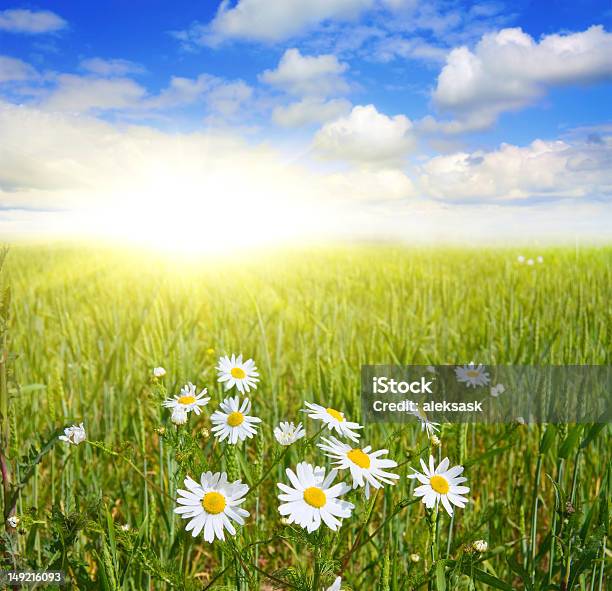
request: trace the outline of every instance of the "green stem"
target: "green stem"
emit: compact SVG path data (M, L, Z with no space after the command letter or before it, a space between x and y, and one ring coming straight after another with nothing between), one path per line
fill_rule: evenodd
M531 528L530 553L531 579L532 586L535 582L536 566L535 562L536 554L537 524L538 499L539 497L539 484L541 475L542 463L542 454L538 454L535 479L534 483L533 496L532 521Z

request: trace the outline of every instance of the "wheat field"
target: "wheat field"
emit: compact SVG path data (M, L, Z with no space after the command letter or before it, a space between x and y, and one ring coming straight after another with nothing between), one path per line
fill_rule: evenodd
M306 400L342 411L351 420L360 422L360 369L362 364L505 364L544 365L611 364L612 249L608 247L516 249L421 248L367 245L303 249L188 259L91 246L13 246L2 268L2 363L0 373L5 520L16 518L16 528L6 524L0 542L3 569L63 570L72 589L134 590L155 589L273 589L324 590L341 575L343 589L366 590L570 589L603 591L610 583L609 519L612 482L610 424L442 424L437 445L416 425L366 424L361 438L397 462L395 486L386 485L367 499L359 488L344 495L355 507L336 533L324 526L310 533L281 519L277 483L288 483L285 469L304 461L329 468L330 462L316 445L328 432L302 412ZM209 469L250 486L243 506L250 513L235 535L210 543L185 531L186 522L174 513L177 495L187 474L196 480ZM261 381L250 395L253 415L262 419L256 436L232 446L215 438L210 417L226 396L215 370L219 357L236 353L255 360ZM441 508L428 510L413 493L417 482L406 477L431 455L465 467L469 503L450 516ZM186 425L175 426L162 402L191 381L212 398L199 417L192 412ZM280 421L303 422L307 435L289 447L279 446L272 432ZM65 427L83 422L88 438L77 446L58 440ZM519 254L544 261L530 265L516 261ZM153 377L154 366L166 368L165 377ZM337 480L350 480L344 470Z

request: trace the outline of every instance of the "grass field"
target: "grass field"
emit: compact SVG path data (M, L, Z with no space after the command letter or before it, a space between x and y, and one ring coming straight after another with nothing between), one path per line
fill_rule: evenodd
M305 460L317 465L330 465L316 444L320 425L300 412L305 400L339 409L352 420L360 421L359 384L361 364L456 364L474 361L489 364L611 364L612 248L523 250L524 256L545 258L543 264L518 264L518 250L468 249L410 249L386 246L359 246L188 261L98 248L12 247L2 272L5 299L4 362L1 367L3 451L12 485L4 487L5 518L16 512L18 528L7 527L2 539L4 568L65 569L75 589L326 589L340 573L343 587L358 590L564 589L603 590L610 584L609 519L611 439L609 425L443 425L437 448L417 426L367 425L361 438L376 448L385 447L398 464L399 484L384 487L367 502L360 488L344 497L356 506L336 534L324 526L312 534L280 522L277 482L288 482L284 469ZM252 487L243 506L251 513L235 537L210 544L185 532L185 522L173 513L176 495L187 473L197 480L205 470L222 471ZM262 379L252 396L253 414L263 420L258 436L234 447L215 441L209 417L225 396L214 370L219 356L234 353L254 358ZM450 518L443 509L430 511L411 494L418 483L405 477L431 454L465 466L470 503ZM161 401L189 381L207 389L212 399L200 417L191 412L187 426L175 427ZM308 436L286 449L278 445L271 431L281 420L303 421ZM88 441L75 447L57 440L64 427L84 421ZM151 377L153 366L165 367L168 375L158 380ZM484 539L489 547L480 553L471 544Z

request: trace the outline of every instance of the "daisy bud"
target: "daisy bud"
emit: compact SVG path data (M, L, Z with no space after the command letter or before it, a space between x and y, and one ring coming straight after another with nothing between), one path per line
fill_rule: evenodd
M176 407L173 411L171 417L171 421L176 425L184 425L187 421L188 416L187 411L180 407Z
M166 374L166 370L162 367L156 367L153 369L153 373L154 377L159 378L164 377Z
M479 553L483 553L487 551L488 547L488 543L484 540L477 540L472 543L472 547L475 551Z
M414 563L418 563L420 560L420 555L416 553L411 553L409 559L410 557L410 561Z
M161 437L165 436L166 432L166 431L165 427L160 427L155 429L155 432L159 434Z
M201 437L204 439L208 439L210 436L210 432L207 428L203 428L200 433Z
M441 445L441 441L439 437L435 435L432 435L431 438L431 442L432 446L436 447L440 447Z
M129 524L126 523L121 526L121 530L126 532L130 530L130 528Z
M515 420L518 425L524 425L526 424L525 420L522 416L518 416Z
M280 522L281 522L282 525L287 526L291 524L291 521L289 519L285 518L281 518Z
M16 529L20 521L18 517L16 515L12 515L7 519L7 523L11 528Z

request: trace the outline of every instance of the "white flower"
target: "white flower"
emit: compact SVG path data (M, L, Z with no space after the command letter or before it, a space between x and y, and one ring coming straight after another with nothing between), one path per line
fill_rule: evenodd
M538 260L536 261L541 264L545 261L544 260L542 256L538 256L536 260Z
M505 391L505 386L502 384L498 384L490 388L490 395L493 397L497 397Z
M472 543L472 545L473 549L477 552L482 553L486 552L488 548L488 543L484 540L477 540Z
M414 496L423 498L423 502L427 508L433 508L441 501L449 515L453 514L452 504L464 508L468 500L462 496L470 491L469 487L459 485L468 479L459 476L464 470L463 466L458 465L449 469L449 459L445 457L436 469L434 465L434 457L429 457L429 468L421 458L420 462L424 473L420 473L413 469L415 473L407 476L409 478L416 479L422 484L414 490Z
M60 436L59 435L59 439L66 442L70 444L77 445L86 440L86 433L84 428L84 424L81 422L78 426L74 425L70 427L64 429L64 435Z
M126 524L121 525L121 530L126 532L130 530L130 528L129 524L125 523Z
M196 386L190 382L181 389L180 394L174 396L174 398L168 398L163 403L163 407L175 409L180 408L187 412L193 411L198 416L201 412L201 407L205 406L210 401L210 397L206 396L208 390L205 388L198 394L196 394Z
M430 365L426 367L426 371L430 373L435 374L436 372L436 368L433 366Z
M20 521L18 517L15 515L11 515L13 516L8 517L7 521L8 525L14 529L17 528L18 525Z
M527 265L531 265L530 266L534 264L534 260L530 258L530 259L527 260Z
M159 378L164 377L166 374L166 370L162 367L156 367L153 369L153 373L154 377Z
M274 435L279 444L285 446L289 446L305 436L305 431L302 426L302 423L298 423L297 428L293 422L281 422L274 430Z
M305 402L307 409L303 409L303 412L306 412L310 418L323 421L329 430L334 430L340 435L348 438L357 443L360 436L355 430L364 428L357 423L345 420L344 413L332 408L326 408L317 404Z
M489 374L486 372L486 368L481 364L476 367L473 361L470 364L455 368L456 377L459 382L466 383L467 387L471 387L484 386L488 384L490 380Z
M233 355L231 357L225 356L219 358L219 363L216 369L218 370L218 382L225 383L225 390L228 390L235 386L242 394L247 393L252 389L257 389L258 378L259 374L253 360L249 359L243 363L242 359L242 355L237 356Z
M416 553L412 553L409 557L412 563L418 563L420 560L420 555Z
M182 425L186 424L188 417L188 411L181 407L182 406L178 406L173 409L171 417L171 422L177 425Z
M244 399L241 406L238 395L233 398L226 398L220 405L220 410L216 410L211 417L211 422L215 425L212 429L213 434L221 441L228 439L228 443L235 444L240 441L253 437L256 433L256 429L255 424L261 422L261 418L249 416L251 404L248 398Z
M335 580L333 584L324 591L340 591L342 579L339 575Z
M523 263L525 262L525 257L523 255L519 255L517 258L517 261L522 264Z
M249 516L249 512L239 507L250 487L239 480L229 484L226 472L218 473L207 472L202 473L199 484L188 476L183 482L188 490L179 489L177 501L178 507L173 510L184 519L190 519L186 527L186 531L191 531L194 538L203 530L205 542L213 542L215 537L221 540L225 540L224 529L232 536L236 533L232 521L244 526L244 518Z
M279 500L284 502L279 506L279 513L283 516L287 516L290 523L296 523L310 532L317 530L322 522L335 532L341 525L341 519L350 517L354 504L339 499L339 497L349 491L350 487L344 483L332 484L337 474L337 470L332 470L325 479L325 468L315 467L306 462L302 462L297 465L296 473L287 467L286 473L293 487L280 483L276 484L283 493L278 495Z
M334 466L340 469L349 469L353 480L353 488L364 487L366 498L370 498L370 487L377 489L382 488L382 483L393 485L395 480L399 479L399 475L384 470L396 467L397 463L390 459L381 458L381 456L388 454L388 450L384 449L375 451L369 446L362 449L358 448L351 448L351 446L340 441L334 437L330 437L330 439L322 438L322 443L317 444L333 462Z
M526 423L525 419L521 416L517 416L519 417L516 417L516 422L520 425L525 425Z

